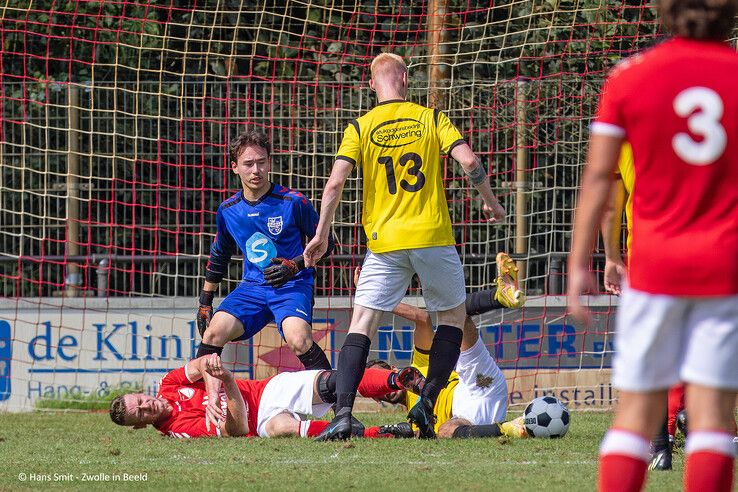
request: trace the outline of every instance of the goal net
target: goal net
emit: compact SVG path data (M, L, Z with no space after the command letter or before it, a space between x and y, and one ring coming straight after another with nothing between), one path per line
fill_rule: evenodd
M614 301L607 297L592 297L597 323L587 331L575 326L565 313L563 267L570 240L572 214L591 120L603 78L612 64L660 39L654 6L630 1L509 0L484 4L457 0L359 1L204 0L181 7L170 1L21 1L6 3L0 21L0 288L0 410L53 406L55 400L86 402L135 385L154 393L159 377L193 357L200 339L193 322L219 203L239 189L227 156L227 142L246 127L264 130L273 142L272 180L304 192L317 207L345 126L376 103L368 85L370 60L384 50L402 55L410 65L410 100L444 110L488 168L491 182L509 215L504 225L490 225L481 218L481 202L453 161L441 161L454 231L470 291L488 288L495 278L495 255L504 250L518 260L529 301L524 309L490 313L477 319L481 336L508 376L511 404L519 405L544 392L554 392L573 408L608 408L614 396L608 386ZM361 222L360 176L350 177L333 229L339 244L333 259L317 271L314 336L335 362L350 320L353 269L361 263L366 249ZM252 340L230 345L223 356L242 377L256 377L301 367L270 326ZM371 354L405 366L412 354L412 323L386 314ZM234 261L218 295L223 297L239 283L242 263ZM412 285L407 298L421 305L417 283Z

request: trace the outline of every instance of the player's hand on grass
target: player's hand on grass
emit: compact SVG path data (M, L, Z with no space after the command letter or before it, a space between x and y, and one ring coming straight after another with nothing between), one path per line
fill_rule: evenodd
M606 291L617 296L621 294L623 280L626 276L626 268L623 262L606 259L604 274L604 286Z
M212 305L214 296L214 291L208 291L202 290L199 300L200 304L196 316L196 323L199 333L202 339L208 326L213 314L213 309Z
M495 223L499 223L503 222L506 216L506 211L497 200L492 204L483 203L482 212L489 222Z
M294 277L300 270L300 268L296 261L278 257L271 260L272 266L267 267L263 272L265 280L269 285L275 288L279 288Z
M306 267L311 267L316 265L326 252L328 247L328 238L322 238L317 235L312 238L306 246L303 255Z
M595 291L596 287L595 279L589 268L570 264L569 266L567 282L568 282L567 297L567 301L569 313L575 320L587 326L591 326L592 320L590 310L581 303L580 296L587 293Z

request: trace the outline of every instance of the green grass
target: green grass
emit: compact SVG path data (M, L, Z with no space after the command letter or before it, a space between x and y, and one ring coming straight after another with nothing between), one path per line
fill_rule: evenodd
M188 490L193 489L318 491L327 490L383 490L564 491L594 490L597 450L601 438L610 421L611 414L578 412L572 414L572 424L567 437L557 440L502 440L494 439L425 441L384 439L331 443L315 443L307 439L209 439L177 440L163 437L151 428L137 431L116 426L110 422L107 412L44 412L0 415L0 490L23 490L49 488L106 490L121 484L111 482L114 475L145 473L148 481L142 483L126 482L123 487L138 489ZM675 454L675 471L652 473L646 490L681 490L682 453L678 450ZM405 416L396 412L357 415L368 425L400 421ZM19 481L18 473L46 475L53 479L48 483ZM109 475L111 481L81 482L84 473ZM53 481L55 473L75 475L74 482Z
M140 386L128 386L120 388L113 388L106 392L104 397L94 393L88 395L80 394L76 394L66 395L59 398L42 398L37 400L35 404L35 408L46 410L80 410L107 411L110 406L110 402L117 396L142 390Z

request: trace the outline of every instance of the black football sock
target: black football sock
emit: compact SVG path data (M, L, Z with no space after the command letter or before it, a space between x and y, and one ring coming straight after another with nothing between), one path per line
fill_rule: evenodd
M494 298L496 292L496 288L488 290L480 291L467 294L465 303L467 315L475 315L485 313L497 309L502 309L505 307Z
M439 325L434 336L429 358L429 366L425 384L421 394L422 398L429 400L431 406L435 404L437 397L441 390L447 386L449 377L455 366L460 354L460 349L463 333L461 329L447 325Z
M353 406L359 384L363 376L371 342L367 336L357 333L349 333L347 336L339 355L338 362L338 368L336 380L336 396L337 400L336 411L336 416L352 411Z
M493 437L499 437L503 435L499 425L495 423L491 424L481 425L461 425L454 430L452 437L457 438L470 438Z
M668 424L668 419L665 419L663 424L659 431L653 439L652 444L653 452L657 453L669 447Z
M297 356L307 371L316 369L325 370L331 370L332 368L324 351L314 342L313 342L312 346L303 354Z
M196 356L198 358L202 356L212 354L214 353L220 356L224 348L204 343L200 343Z

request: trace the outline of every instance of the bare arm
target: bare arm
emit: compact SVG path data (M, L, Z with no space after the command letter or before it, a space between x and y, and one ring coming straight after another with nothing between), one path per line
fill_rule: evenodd
M321 203L319 223L315 235L306 246L303 255L307 267L314 266L327 250L331 225L334 219L337 208L340 202L345 182L353 169L353 164L343 159L336 159L327 183L323 192Z
M610 194L601 222L601 227L606 259L604 278L604 284L606 291L619 295L621 291L622 280L625 273L625 265L621 255L622 216L624 208L626 193L622 179L616 178L612 184Z
M403 303L399 303L392 312L397 315L415 323L414 342L415 347L421 350L430 350L434 334L433 328L430 315L423 309Z
M249 431L248 418L248 409L237 385L234 376L230 371L223 367L220 357L214 354L201 358L204 363L204 372L223 383L227 401L227 409L225 425L220 427L222 434L226 436L237 437L247 435Z
M482 197L484 204L483 210L490 218L490 222L500 221L504 219L506 212L499 202L492 190L484 169L478 156L476 156L468 144L464 143L456 146L451 150L451 155L462 167L472 183ZM482 172L479 182L475 182L474 176L478 176Z
M588 310L580 303L579 296L594 288L594 278L588 270L598 226L608 199L614 170L620 150L622 138L595 134L591 137L587 164L584 171L575 219L571 250L568 267L568 304L572 315L581 321L587 323L591 321Z

